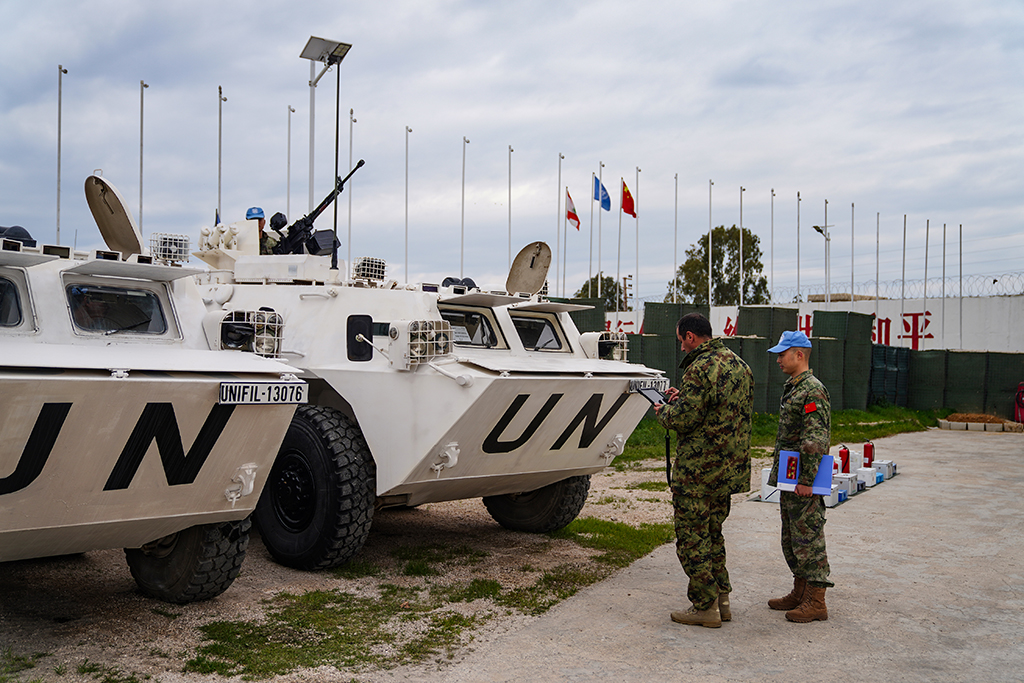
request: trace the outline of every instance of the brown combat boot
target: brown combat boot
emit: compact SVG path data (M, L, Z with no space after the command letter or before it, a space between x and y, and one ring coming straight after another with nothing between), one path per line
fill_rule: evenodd
M698 625L711 628L719 628L722 624L722 620L719 608L719 602L717 598L707 610L698 610L692 605L686 612L675 611L671 613L671 618L673 622L690 625Z
M823 621L828 619L828 613L824 598L826 589L809 585L807 585L804 595L803 602L795 609L786 613L786 618L790 621L798 623L808 623L812 621L819 620Z
M803 601L805 590L807 585L805 580L794 576L794 586L789 594L781 598L769 599L768 606L774 610L793 610L800 606Z
M720 593L718 600L721 621L726 622L731 620L730 593Z

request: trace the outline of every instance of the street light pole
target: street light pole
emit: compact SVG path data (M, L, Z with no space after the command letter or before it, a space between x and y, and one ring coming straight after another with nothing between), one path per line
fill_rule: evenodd
M710 309L713 304L712 299L712 247L712 236L713 232L712 221L712 196L713 180L709 179L709 221L708 258L708 297L709 315Z
M508 267L511 268L511 247L512 219L512 187L511 183L512 173L512 154L514 150L510 144L508 150L509 169L508 178Z

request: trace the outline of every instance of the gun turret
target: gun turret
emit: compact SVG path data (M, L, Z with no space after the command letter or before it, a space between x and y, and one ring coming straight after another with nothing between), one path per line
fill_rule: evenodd
M338 244L332 233L326 240L318 239L318 234L313 232L313 225L315 221L337 198L344 189L344 185L348 180L365 162L361 159L345 178L338 177L334 188L321 203L308 214L297 220L289 227L287 232L272 250L274 254L299 254L306 253L321 255L332 252Z

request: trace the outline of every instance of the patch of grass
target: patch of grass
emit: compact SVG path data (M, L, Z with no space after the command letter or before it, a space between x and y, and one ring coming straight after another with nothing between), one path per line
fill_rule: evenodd
M474 600L488 598L493 599L501 593L501 586L496 580L484 579L473 579L468 585L432 590L432 595L446 598L450 602L470 602Z
M605 505L612 504L627 503L628 499L619 496L609 495L604 495L599 498L590 502L594 505Z
M414 559L407 562L403 570L403 574L407 576L431 576L438 575L441 573L428 562L422 559Z
M356 558L351 560L343 565L331 570L331 574L337 578L344 579L354 579L380 576L382 572L381 568L367 561Z
M666 481L656 481L644 481L628 484L625 488L629 490L640 490L660 492L668 490L668 486Z
M637 559L651 552L657 547L672 540L675 536L672 524L641 524L638 528L623 523L589 518L578 518L562 529L551 533L550 537L568 539L587 547L603 551L596 559L617 568L627 566Z
M160 616L163 616L171 620L178 618L182 614L180 613L173 612L159 608L152 608L151 612Z
M76 668L77 673L81 675L89 675L93 679L102 683L138 683L151 679L150 675L144 675L140 678L138 675L128 672L123 671L118 668L95 663L85 659Z
M954 412L950 409L932 410L914 410L892 406L874 405L863 411L832 411L832 445L843 443L854 444L907 432L923 431L929 427L937 426L937 421ZM618 471L646 469L639 464L645 460L655 459L665 461L665 430L652 417L645 417L631 435L622 454L615 458L612 464ZM752 423L751 446L774 447L778 426L778 415L767 413L754 413ZM670 453L674 456L676 444L676 434L670 431Z
M327 665L340 669L361 670L370 667L385 669L420 660L442 650L450 652L461 639L463 631L476 623L474 619L448 612L437 614L437 603L422 599L420 589L381 584L379 597L363 597L337 590L312 591L301 595L283 594L269 600L265 619L261 621L218 621L199 627L207 641L185 665L184 671L255 680L284 674L303 668ZM426 619L429 628L410 639L402 641L400 623ZM458 597L465 598L478 593L489 593L494 590L483 581L470 583ZM393 647L399 654L384 654Z
M46 653L34 653L30 655L16 655L10 647L5 650L0 651L0 683L6 683L9 681L16 681L21 678L16 675L23 671L34 668L38 660L49 655Z

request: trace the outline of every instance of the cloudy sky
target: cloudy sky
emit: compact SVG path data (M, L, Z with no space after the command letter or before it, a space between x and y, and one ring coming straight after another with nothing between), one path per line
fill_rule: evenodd
M743 224L760 237L765 269L778 289L796 286L797 192L801 195L800 284L824 283L823 239L808 227L823 223L826 199L832 234L832 280L849 289L853 224L855 281L874 281L876 223L881 231L880 281L900 279L903 219L907 215L907 280L924 277L925 223L930 220L929 278L941 273L942 224L949 227L948 271L958 268L956 234L963 224L964 273L995 276L1024 270L1024 5L1018 0L854 0L561 2L465 0L357 2L192 1L0 0L0 225L22 225L44 242L56 241L58 66L63 64L61 242L84 248L103 246L81 189L95 168L120 189L134 215L139 209L140 79L145 83L143 232L188 233L195 244L201 228L212 224L218 199L218 85L223 87L222 207L225 222L240 220L249 205L283 213L288 205L288 107L292 105L290 220L309 210L309 62L298 57L311 34L354 44L340 68L341 167L349 165L349 110L354 109L352 154L367 161L342 197L338 219L342 255L384 257L394 278L405 278L405 127L409 133L409 280L432 280L459 274L463 154L465 150L465 274L482 283L503 284L508 261L510 153L512 250L540 238L555 247L560 214L559 168L584 224L568 234L566 287L574 292L597 267L598 217L595 213L591 256L591 174L600 171L613 199L612 211L601 214L601 262L607 274L635 272L637 220L625 217L618 265L620 177L638 198L640 297L661 298L677 258L709 228L709 180L714 225L739 223L743 191ZM333 70L318 83L316 103L315 203L330 191L333 168L336 76ZM331 228L330 210L317 227Z

